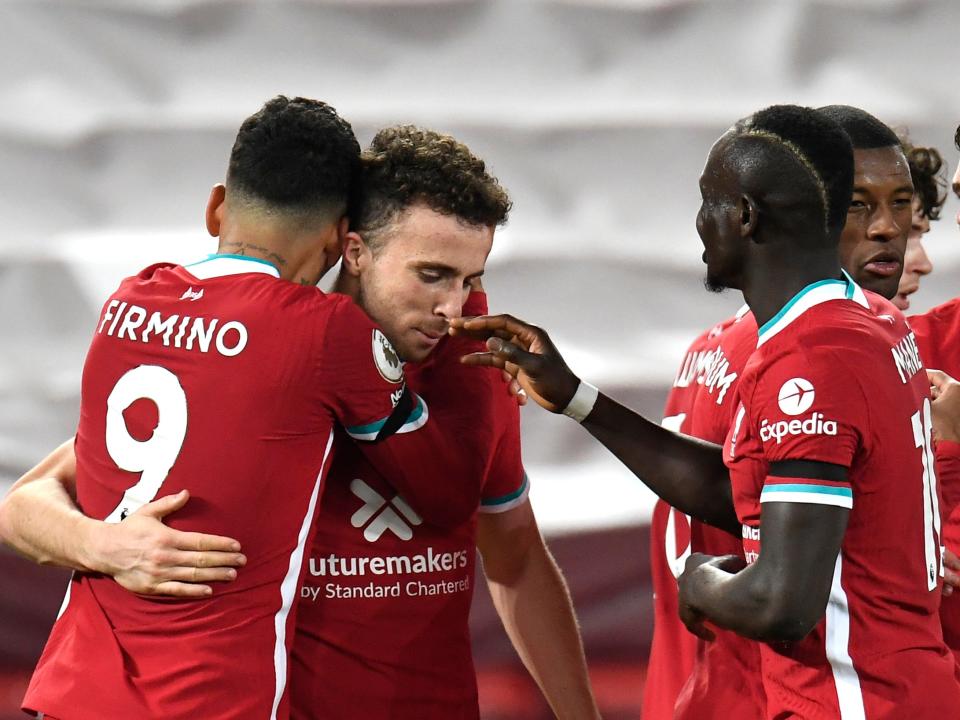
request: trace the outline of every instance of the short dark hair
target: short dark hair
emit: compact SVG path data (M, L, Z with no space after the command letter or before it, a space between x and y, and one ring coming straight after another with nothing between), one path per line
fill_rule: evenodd
M452 216L469 225L495 227L506 222L512 204L506 191L487 170L484 161L475 156L467 146L450 136L435 131L407 125L389 127L379 131L362 155L361 178L351 215L352 227L376 247L376 235L410 206L420 203L439 213Z
M241 201L265 205L274 211L308 217L318 216L324 220L335 219L345 212L347 202L359 172L360 148L349 123L338 115L334 108L321 101L301 97L289 98L281 95L273 98L241 125L231 152L226 183L229 193Z
M761 153L758 163L745 163L755 175L753 183L757 197L772 196L777 193L792 194L797 201L791 204L791 224L815 218L814 228L818 228L829 237L837 236L843 229L851 199L854 174L853 152L849 138L840 126L828 117L810 108L791 105L777 105L766 108L739 122L734 129L735 136L745 148L748 143L756 146L752 150Z
M818 108L819 111L841 126L849 137L854 150L865 150L901 146L900 138L890 127L871 114L859 108L846 105L832 105Z
M954 140L956 149L960 152L960 125L958 125L956 129L955 134Z
M914 187L915 195L920 199L922 214L930 220L938 220L947 196L946 191L945 165L942 156L936 148L913 145L907 137L901 137L901 141L909 166Z

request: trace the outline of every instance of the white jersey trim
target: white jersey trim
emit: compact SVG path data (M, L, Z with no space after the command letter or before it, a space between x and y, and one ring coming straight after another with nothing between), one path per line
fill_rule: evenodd
M269 720L277 720L278 708L285 691L288 668L288 655L286 645L286 628L288 616L295 598L308 534L314 515L321 485L329 458L334 436L331 429L321 465L298 536L296 547L291 555L288 570L281 584L281 606L275 617L275 628L276 638L274 652L275 680L275 695Z
M74 578L75 572L71 572L71 574L67 584L65 594L55 620L59 620L66 610L70 602L71 596L72 582Z
M842 551L837 557L830 595L826 611L825 626L825 635L826 655L831 667L837 693L840 720L865 720L865 711L862 691L858 674L849 655L850 635L850 615L847 597L842 585Z
M528 501L529 495L529 480L527 474L524 472L522 483L519 489L512 493L499 497L482 499L479 508L479 513L490 514L496 514L506 512L520 506Z
M280 277L279 270L269 262L248 256L219 254L214 254L199 262L184 266L188 273L199 279L208 279L232 275L252 273L259 273Z

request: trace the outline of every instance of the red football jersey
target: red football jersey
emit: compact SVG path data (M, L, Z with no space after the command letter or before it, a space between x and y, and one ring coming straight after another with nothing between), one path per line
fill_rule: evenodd
M476 682L468 627L476 564L476 516L456 527L443 529L424 521L417 512L417 500L397 494L390 475L380 475L351 443L339 443L322 500L314 542L303 578L291 664L291 717L296 719L352 720L356 718L391 718L395 720L475 720L479 717ZM473 500L481 512L503 512L526 501L527 483L521 461L518 406L497 371L469 369L472 382L494 397L496 434L489 467L477 466L474 471L485 483ZM446 372L449 367L460 368L459 356L474 349L460 339L446 338L423 364L405 366L409 384L432 405L434 396L460 392ZM449 481L447 472L422 473L417 490L424 494ZM486 314L484 295L473 293L464 309L465 315Z
M309 529L332 447L335 423L388 440L362 444L376 462L401 465L397 486L429 470L439 456L459 471L466 463L444 449L434 450L430 436L439 421L429 422L426 404L405 391L402 365L383 335L350 299L280 280L276 267L250 258L219 255L187 267L156 265L124 281L105 305L84 365L80 417L76 440L78 503L87 516L118 521L152 499L189 488L191 501L167 520L176 529L221 534L238 538L249 561L232 584L215 585L213 596L198 601L132 595L106 576L76 573L24 700L24 708L74 720L113 718L286 718L286 681L292 617ZM447 495L458 493L457 482L449 483Z
M921 315L911 316L908 320L915 336L925 367L939 369L956 378L960 376L960 299L954 299ZM936 443L936 461L937 473L943 504L941 509L943 520L943 544L956 553L960 553L960 443L941 441ZM960 661L960 592L942 599L940 614L945 641Z
M749 562L762 554L761 506L765 501L827 504L851 509L824 617L807 637L797 642L760 645L768 718L893 720L953 716L960 702L954 659L944 644L937 614L941 591L939 506L930 435L928 387L914 338L901 313L889 301L863 291L849 279L817 281L803 290L759 330L758 348L748 362L739 387L740 406L723 452L730 470L736 508L743 525L744 549ZM847 480L842 482L768 475L770 461L807 460L848 466Z
M676 581L691 551L714 555L743 554L740 539L692 519L661 501L656 504L651 524L651 568L654 590L654 633L644 694L643 718L654 720L728 718L762 718L764 704L758 643L720 629L714 642L704 643L688 632L679 618ZM736 388L747 359L756 347L757 325L747 307L699 336L690 346L675 379L664 410L664 427L722 445L731 424L736 402Z

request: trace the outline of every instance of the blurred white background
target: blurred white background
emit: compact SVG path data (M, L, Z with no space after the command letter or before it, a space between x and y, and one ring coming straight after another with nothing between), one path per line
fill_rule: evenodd
M908 126L915 141L937 145L954 168L952 135L960 116L956 77L960 64L960 4L954 0L400 0L379 2L252 0L7 0L0 3L0 296L0 488L71 433L76 421L80 367L99 305L121 277L157 260L190 260L215 247L203 231L202 213L208 187L221 178L238 123L274 93L299 94L325 99L353 122L362 144L382 125L412 122L454 134L487 160L516 201L509 225L498 234L487 277L492 309L512 312L549 328L579 374L656 416L685 346L696 333L739 306L739 297L709 295L701 288L701 248L694 228L699 170L712 140L736 119L772 102L858 104L892 125ZM650 509L649 495L574 424L531 408L525 411L525 450L540 519L549 530L643 521ZM953 199L927 239L936 270L913 303L920 310L953 296L960 246Z
M485 158L516 201L510 224L498 234L485 281L493 311L510 311L549 329L577 373L656 418L688 341L741 304L737 294L711 295L702 289L701 246L694 227L698 176L711 142L738 118L771 103L856 104L942 151L953 173L958 157L951 140L960 116L960 1L950 0L209 0L0 0L0 465L0 491L75 429L82 361L101 303L120 278L158 260L189 261L215 249L201 222L208 188L222 179L234 135L241 120L278 92L326 99L352 122L363 145L385 124L415 123L454 134ZM650 613L644 530L653 501L639 483L571 421L528 408L524 412L524 449L535 507L574 589L598 693L610 717L637 717ZM0 717L11 717L60 599L65 579L11 560L0 556ZM543 717L545 712L532 687L483 679L514 660L488 604L478 603L472 623L486 717ZM953 197L926 242L936 270L913 300L916 312L955 296L960 247ZM507 708L526 703L526 714L491 714L499 686Z

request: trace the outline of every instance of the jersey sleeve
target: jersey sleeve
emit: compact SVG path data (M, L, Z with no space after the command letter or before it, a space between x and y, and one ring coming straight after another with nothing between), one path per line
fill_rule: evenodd
M762 445L763 457L770 465L759 502L794 502L820 504L852 508L854 490L844 469L851 466L855 454L869 435L867 407L864 394L852 371L844 362L842 348L818 345L783 354L768 365L758 379L750 400L750 419Z
M334 415L353 439L364 441L380 441L393 434L411 432L427 423L428 410L423 400L407 389L403 364L387 338L360 308L344 297L334 308L322 341L321 385L330 399Z
M529 494L529 481L522 462L519 407L516 398L510 395L506 382L499 377L499 373L487 371L491 378L495 418L495 422L500 431L483 486L480 505L480 513L503 513L525 503Z
M331 320L325 340L323 382L329 387L334 413L371 464L426 521L444 528L459 525L476 512L483 476L493 444L492 409L489 390L482 371L459 363L459 356L474 350L473 341L460 338L445 338L435 353L444 352L443 358L436 358L417 373L417 392L407 388L402 364L387 340L360 309L348 301Z

